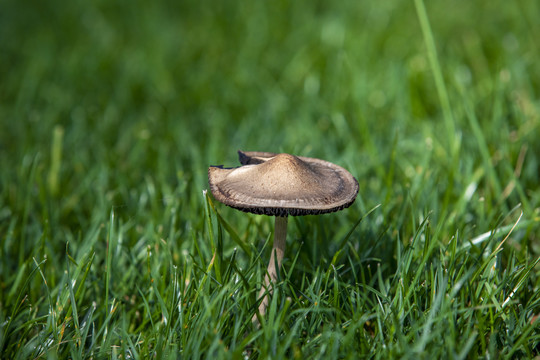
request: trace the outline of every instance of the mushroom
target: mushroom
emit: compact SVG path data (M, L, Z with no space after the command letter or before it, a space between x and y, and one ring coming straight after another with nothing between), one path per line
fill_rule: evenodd
M273 247L265 278L265 284L261 289L259 295L262 299L259 308L259 314L264 315L269 302L270 284L275 283L284 255L286 245L287 217L335 212L348 207L354 202L358 192L358 182L346 169L329 162L313 158L265 152L239 152L239 159L242 166L235 168L224 168L220 166L211 166L208 171L209 185L214 198L228 206L246 212L275 216L275 227ZM257 322L256 313L252 321Z

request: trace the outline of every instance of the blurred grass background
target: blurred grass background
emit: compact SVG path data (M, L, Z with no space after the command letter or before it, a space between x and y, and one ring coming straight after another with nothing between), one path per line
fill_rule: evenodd
M379 186L392 160L392 152L407 154L396 166L405 171L433 160L442 165L436 176L447 177L452 156L448 152L451 145L441 118L441 110L414 6L408 1L392 1L381 4L348 1L337 4L281 1L273 4L243 4L232 2L76 2L62 4L51 1L22 6L12 1L3 1L1 18L2 136L2 162L6 168L23 170L23 160L38 154L47 172L54 125L64 129L60 187L74 198L69 204L81 204L79 198L89 195L87 210L96 199L83 184L89 182L105 191L127 191L150 176L173 187L180 181L186 181L191 194L206 187L205 167L209 164L236 164L236 149L283 151L330 159L349 167L356 176L372 183L363 192L374 203L380 202ZM459 155L463 163L478 161L469 153L479 149L465 112L466 103L473 107L490 155L513 167L523 143L528 147L527 154L536 154L538 71L538 24L533 20L539 6L533 1L506 5L500 2L459 2L455 6L438 2L427 3L457 128L463 147ZM536 180L538 165L535 158L525 164L527 188ZM498 177L506 177L506 165L495 165ZM427 147L430 143L434 150L425 161ZM399 184L404 179L394 178L387 180ZM118 200L121 204L129 200L129 195Z
M62 288L62 275L71 264L93 264L88 273L92 280L82 293L100 294L107 255L112 211L116 222L117 247L113 254L111 298L131 300L137 281L166 266L158 258L183 268L197 241L205 264L212 258L204 217L207 165L237 166L236 150L285 152L325 159L344 166L358 178L361 190L356 205L338 215L294 219L289 241L291 248L302 255L298 267L309 272L332 259L342 238L362 214L381 204L354 239L356 250L379 260L385 274L393 274L396 262L394 241L409 242L426 216L430 218L443 245L455 238L471 239L500 225L513 225L520 210L526 225L506 243L522 262L540 256L539 223L540 123L539 109L540 65L540 4L535 1L429 1L426 6L450 103L452 129L445 120L415 5L412 1L277 1L273 2L197 1L5 1L0 1L0 241L0 305L3 323L18 311L17 296L25 292L29 297L28 318L43 317L44 289ZM269 218L242 215L221 205L220 212L244 239L259 249L272 228ZM167 250L154 260L149 260L149 247L157 251L164 242ZM230 255L236 243L225 237L225 253ZM28 275L44 259L41 277ZM537 291L537 277L531 279L531 291ZM4 342L11 332L4 324Z

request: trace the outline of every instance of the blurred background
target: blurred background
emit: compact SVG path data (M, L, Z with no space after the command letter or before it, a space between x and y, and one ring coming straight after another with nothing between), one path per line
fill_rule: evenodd
M495 177L479 175L477 197L497 205L483 213L475 206L455 215L486 230L504 213L523 201L528 212L538 206L539 63L540 5L535 1L428 1L426 6L450 99L456 135L447 132L414 2L402 0L373 1L151 1L1 1L0 5L0 153L2 192L0 216L5 232L14 217L36 226L14 231L28 231L28 237L40 237L44 228L73 240L96 222L105 222L113 208L121 219L145 226L149 213L156 229L165 213L174 207L178 238L188 240L192 223L202 223L202 190L207 189L207 166L212 165L238 166L236 150L284 152L325 159L346 167L359 179L361 191L356 207L347 216L347 223L382 202L386 219L413 197L414 208L440 215L439 200L458 201L470 184L471 175L484 165L463 103L470 103L494 165ZM502 199L496 189L503 190L524 151L519 189ZM30 255L32 246L30 241L23 251ZM228 218L241 217L231 210Z

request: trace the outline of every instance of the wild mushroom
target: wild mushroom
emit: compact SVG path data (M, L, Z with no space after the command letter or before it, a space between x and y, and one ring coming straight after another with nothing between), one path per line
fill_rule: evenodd
M265 285L260 289L259 298L263 296L259 308L260 315L264 315L269 302L268 294L272 291L270 284L275 282L283 259L286 245L287 217L335 212L348 207L354 202L358 192L358 182L347 170L329 162L313 158L263 152L239 152L239 159L243 166L235 168L224 168L220 166L211 166L208 171L210 189L215 199L231 207L246 212L275 216L275 227L273 247L265 279Z

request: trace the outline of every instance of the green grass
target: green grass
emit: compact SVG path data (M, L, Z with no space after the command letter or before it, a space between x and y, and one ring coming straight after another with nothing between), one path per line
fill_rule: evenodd
M5 1L0 2L0 350L3 358L210 358L378 358L530 358L540 356L540 89L539 4L532 0L515 2L371 1L314 2L310 1L244 2L174 1ZM206 196L208 165L237 166L237 149L282 152L325 159L345 167L359 180L360 194L352 207L338 213L294 218L289 221L288 249L279 281L260 330L251 323L270 250L272 218L237 212Z

